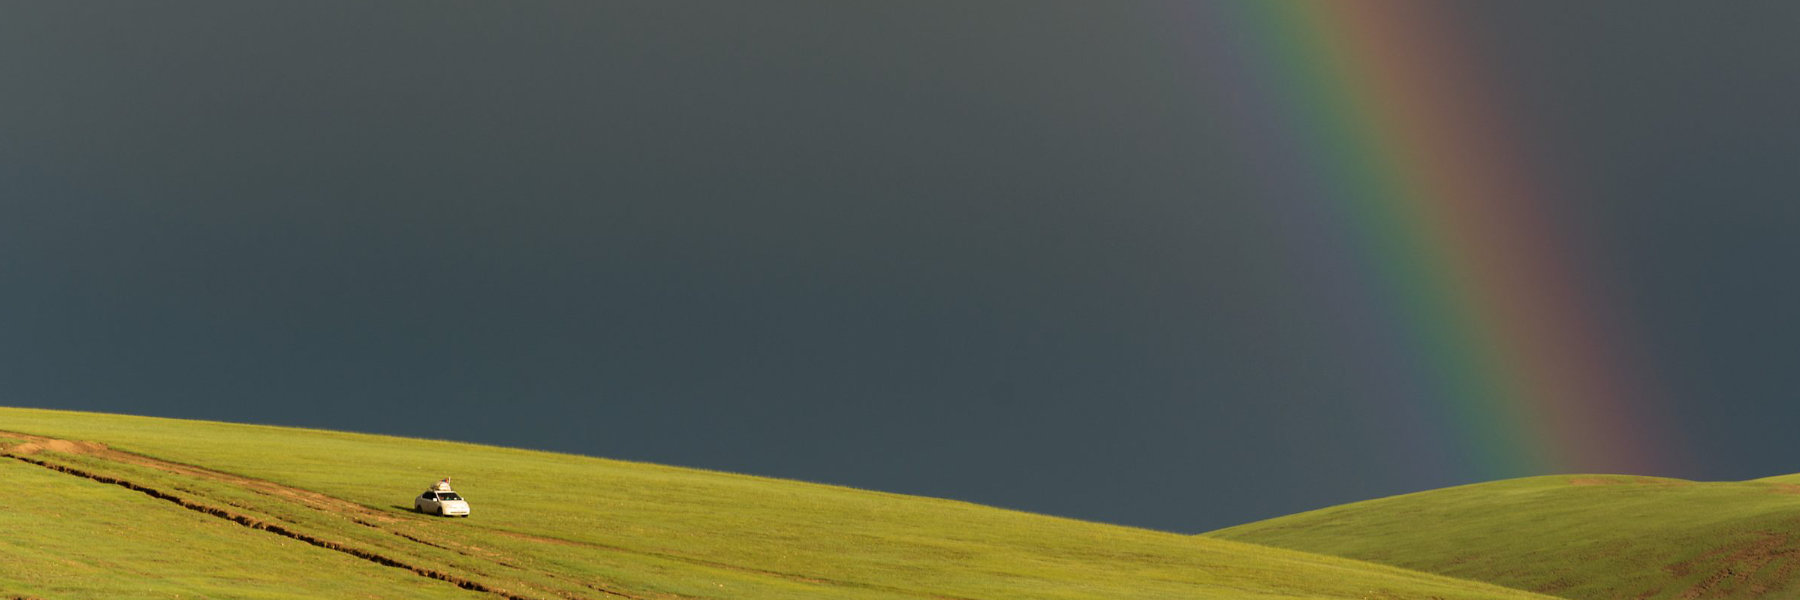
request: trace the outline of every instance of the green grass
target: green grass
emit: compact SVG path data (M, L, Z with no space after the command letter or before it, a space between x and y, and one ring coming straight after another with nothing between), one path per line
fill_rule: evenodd
M172 598L178 594L218 598L299 599L324 598L427 598L466 599L469 593L447 585L243 527L199 513L173 508L171 504L115 486L72 477L18 461L0 461L0 571L0 590L7 594L57 598ZM221 557L253 557L257 560L217 560ZM315 577L319 573L332 573L330 578Z
M1356 561L1233 542L1043 516L956 502L748 476L516 449L314 430L0 407L0 430L109 444L111 448L326 494L344 507L324 509L254 485L95 455L41 452L29 458L119 479L435 572L450 574L525 598L810 598L1146 599L1243 598L1523 599L1544 597L1493 586ZM8 459L0 476L6 488L85 489L160 516L143 527L179 562L157 563L130 554L95 556L134 570L81 570L43 555L29 570L0 570L0 592L63 597L279 597L289 583L254 550L221 549L230 540L276 546L309 555L284 563L317 576L308 581L409 597L482 596L402 570L354 560L340 569L316 561L347 561L345 555L229 523L139 493ZM110 508L63 514L32 528L0 527L0 548L36 548L53 539L81 539ZM443 519L410 513L410 498L447 473L475 509L469 519ZM151 592L121 593L148 579L168 582ZM65 587L45 588L31 573L48 574ZM387 577L396 583L363 583L363 577ZM313 597L356 597L323 591Z
M1736 598L1793 597L1800 589L1789 582L1800 577L1800 493L1800 476L1745 482L1701 483L1670 479L1620 476L1549 476L1471 485L1344 505L1221 530L1206 536L1355 558L1578 599L1627 598Z

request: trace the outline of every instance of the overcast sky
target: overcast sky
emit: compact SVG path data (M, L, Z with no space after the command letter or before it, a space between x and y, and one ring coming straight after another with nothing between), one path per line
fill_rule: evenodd
M307 426L456 439L762 474L955 499L1191 533L1321 506L1468 481L1394 466L1382 427L1355 416L1383 400L1344 386L1358 349L1291 317L1332 308L1285 283L1275 257L1287 252L1223 116L1228 61L1192 38L1205 30L1172 3L1095 1L721 2L16 2L0 0L0 404ZM1538 155L1584 189L1562 212L1668 398L1693 463L1681 478L1736 479L1800 472L1792 424L1800 419L1800 285L1792 263L1800 254L1800 2L1633 2L1481 2L1456 10Z

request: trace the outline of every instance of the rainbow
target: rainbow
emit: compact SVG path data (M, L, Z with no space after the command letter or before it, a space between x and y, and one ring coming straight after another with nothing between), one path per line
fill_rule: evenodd
M1634 368L1619 324L1609 322L1599 291L1575 268L1581 250L1551 212L1558 195L1570 193L1545 166L1532 164L1529 146L1496 102L1498 88L1457 39L1464 30L1443 5L1432 1L1225 0L1198 9L1218 56L1231 56L1224 81L1233 91L1238 135L1263 171L1258 180L1278 186L1284 231L1311 257L1306 286L1325 286L1362 346L1370 350L1373 375L1393 388L1395 428L1405 433L1408 453L1437 457L1438 467L1484 479L1561 472L1666 473L1678 467L1676 445L1643 370Z

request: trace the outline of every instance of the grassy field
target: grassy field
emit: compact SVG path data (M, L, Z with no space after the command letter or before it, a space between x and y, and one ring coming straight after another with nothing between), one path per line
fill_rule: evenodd
M0 461L0 548L22 560L0 567L0 597L95 598L503 597L522 598L847 598L851 599L1160 598L1526 599L1543 596L1368 563L1233 542L1048 517L962 503L747 476L505 448L313 430L0 407L0 435L8 460ZM410 498L447 473L475 508L471 519L447 519L411 513Z
M202 597L217 598L350 598L375 599L423 598L466 599L467 591L334 552L321 552L308 545L276 537L193 511L171 510L167 503L111 485L68 476L17 461L0 462L0 482L5 482L0 519L0 589L8 594L54 598ZM217 560L222 556L252 557L256 560Z
M1209 536L1362 559L1578 599L1616 599L1793 598L1800 590L1792 581L1800 577L1800 476L1745 482L1702 483L1671 479L1619 476L1556 476L1520 479L1451 488L1339 506L1221 530Z

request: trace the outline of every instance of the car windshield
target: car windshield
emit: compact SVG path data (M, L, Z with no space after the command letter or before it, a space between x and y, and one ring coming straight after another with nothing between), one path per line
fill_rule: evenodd
M438 493L438 498L441 500L461 500L460 496L455 493Z

